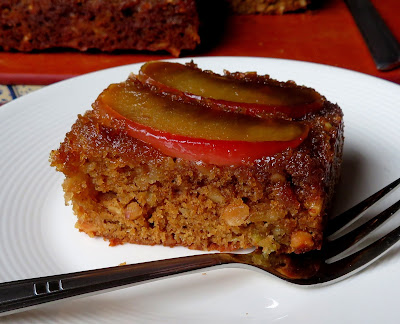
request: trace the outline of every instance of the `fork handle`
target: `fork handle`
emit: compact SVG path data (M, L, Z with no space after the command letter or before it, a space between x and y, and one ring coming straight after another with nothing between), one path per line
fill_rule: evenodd
M7 315L28 308L32 308L41 304L86 294L93 294L98 291L113 290L127 286L156 280L156 279L195 271L233 262L229 255L224 253L219 253L215 254L205 254L143 263L131 265L113 267L37 278L1 283L0 286L0 315Z

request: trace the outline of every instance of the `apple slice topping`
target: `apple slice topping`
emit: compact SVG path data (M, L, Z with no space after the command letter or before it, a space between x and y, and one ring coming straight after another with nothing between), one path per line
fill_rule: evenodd
M296 148L307 136L309 128L304 123L273 119L263 119L241 114L235 114L223 111L211 109L202 105L176 101L172 101L169 97L157 95L134 78L130 78L126 82L111 85L99 96L94 105L99 111L117 119L124 120L126 133L151 145L167 155L192 161L201 161L212 164L221 165L236 165L251 162L257 159L275 154L289 148Z
M293 119L303 118L308 113L318 111L323 107L324 99L319 93L312 89L298 86L293 83L284 83L269 79L260 78L254 73L241 74L237 73L230 76L223 76L198 69L194 64L184 65L176 63L156 61L144 64L140 70L138 78L144 83L151 85L160 93L176 95L177 98L200 102L212 108L262 117L271 116Z

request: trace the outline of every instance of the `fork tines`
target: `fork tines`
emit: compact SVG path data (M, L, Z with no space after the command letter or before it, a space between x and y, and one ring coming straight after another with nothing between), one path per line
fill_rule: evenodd
M357 269L361 269L370 264L396 243L400 238L400 226L378 240L355 253L333 262L328 262L331 258L338 255L354 245L373 231L385 222L400 209L400 201L398 201L362 225L342 236L338 238L326 241L322 251L325 262L319 272L317 278L312 278L312 283L321 283L344 277L347 274ZM347 211L333 219L328 225L327 235L333 234L343 228L350 224L360 216L365 211L395 188L400 184L400 178L393 182ZM306 279L303 284L311 284Z
M325 235L330 235L345 227L346 225L350 224L359 218L362 214L365 211L394 189L400 184L400 178L399 178L377 192L356 205L340 215L336 216L336 217L329 221L329 225L325 231Z

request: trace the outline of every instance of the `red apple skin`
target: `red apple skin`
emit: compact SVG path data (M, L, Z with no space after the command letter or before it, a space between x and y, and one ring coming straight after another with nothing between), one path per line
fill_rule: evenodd
M188 101L202 104L214 109L222 110L230 112L240 113L255 117L259 117L263 118L273 116L288 119L300 119L311 113L316 112L322 109L324 101L322 96L312 102L302 104L288 105L271 105L252 103L237 102L200 96L195 94L182 91L162 83L154 79L141 70L138 76L135 76L143 83L151 87L153 91L157 92L163 95L173 95L175 100Z
M219 140L213 140L189 137L157 130L135 122L123 116L106 104L100 100L97 100L94 106L102 113L125 122L125 129L127 134L142 141L151 145L166 155L196 162L201 161L205 163L219 165L240 165L252 163L256 160L266 156L270 156L283 151L289 148L295 148L301 144L307 136L309 131L308 126L304 128L304 132L301 136L289 141L276 141L254 142L239 141Z

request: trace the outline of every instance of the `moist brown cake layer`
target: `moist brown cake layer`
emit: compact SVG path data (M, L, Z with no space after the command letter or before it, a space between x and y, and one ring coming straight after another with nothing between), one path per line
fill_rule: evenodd
M79 117L58 150L51 152L52 165L65 174L64 190L66 202L71 202L78 219L76 225L78 229L92 236L102 236L113 245L126 242L142 244L162 244L168 246L180 245L195 249L228 251L255 246L263 248L264 252L294 252L299 253L320 248L323 240L323 230L328 206L338 177L342 154L343 136L342 112L339 107L326 101L323 110L308 116L303 122L310 124L310 132L307 138L299 147L241 166L224 166L208 165L201 162L192 162L166 156L150 146L125 134L124 122L111 119L94 109Z
M0 4L0 48L7 50L29 51L60 47L72 48L84 51L91 49L99 49L103 51L111 51L119 49L150 50L150 51L165 50L176 56L184 49L194 49L200 41L198 33L199 23L195 0L82 0L2 0Z

